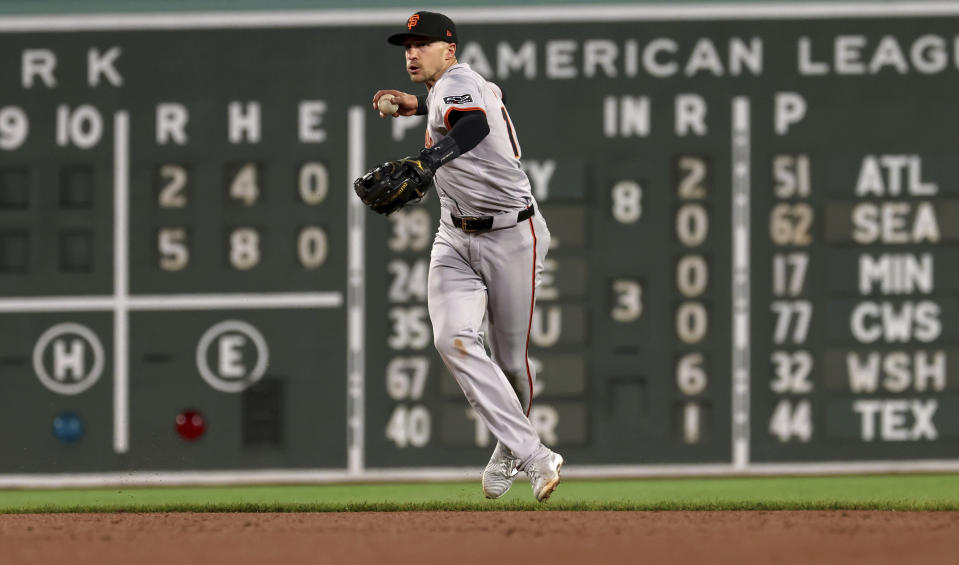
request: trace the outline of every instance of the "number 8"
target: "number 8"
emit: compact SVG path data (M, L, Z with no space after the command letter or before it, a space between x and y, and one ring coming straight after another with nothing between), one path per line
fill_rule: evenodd
M612 186L612 214L615 219L623 224L634 223L640 218L642 211L642 189L639 184L633 181L621 181Z
M256 230L249 228L238 228L232 232L230 239L231 248L230 253L230 260L232 265L236 268L242 270L247 270L257 265L260 259L259 246L259 236Z

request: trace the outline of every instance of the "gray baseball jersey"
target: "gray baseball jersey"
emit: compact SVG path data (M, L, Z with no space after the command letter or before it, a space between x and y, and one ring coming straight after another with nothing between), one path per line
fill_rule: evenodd
M442 218L432 249L428 282L428 303L436 348L478 415L501 444L518 459L520 469L551 452L542 444L529 418L535 373L527 355L536 288L539 284L551 235L539 210L532 216L519 221L518 213L535 204L526 175L520 167L520 145L502 100L501 90L461 63L446 70L428 94L428 143L439 140L450 131L450 111L483 110L491 131L478 145L438 169L434 178L442 208ZM493 229L468 232L452 222L450 216L494 216ZM488 343L492 358L485 351Z
M530 183L520 166L521 148L514 129L502 100L502 91L498 86L486 80L463 62L450 67L435 84L428 94L428 145L448 135L451 126L448 120L451 110L482 110L485 114L491 131L477 146L437 170L434 180L442 205L458 215L493 215L524 208L532 203Z

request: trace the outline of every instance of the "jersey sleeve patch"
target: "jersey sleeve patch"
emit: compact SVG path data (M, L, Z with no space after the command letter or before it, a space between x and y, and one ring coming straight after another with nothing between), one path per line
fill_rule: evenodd
M472 103L473 101L471 94L463 94L461 95L447 96L443 98L444 104L451 104L455 105L457 104Z

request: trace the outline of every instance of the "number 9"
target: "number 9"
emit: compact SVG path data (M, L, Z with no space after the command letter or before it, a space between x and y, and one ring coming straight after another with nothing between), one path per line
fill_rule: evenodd
M16 149L21 146L26 139L29 130L28 119L21 107L9 106L0 109L0 149L7 150L11 150Z

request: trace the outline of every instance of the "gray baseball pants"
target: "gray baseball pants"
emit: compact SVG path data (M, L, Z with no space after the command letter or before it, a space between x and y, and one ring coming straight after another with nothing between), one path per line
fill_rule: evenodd
M473 408L493 435L517 457L521 471L530 462L548 454L528 417L536 372L528 360L527 353L536 286L540 284L544 261L550 241L550 233L538 210L533 217L506 228L470 233L453 226L445 209L433 244L428 279L428 304L436 348ZM488 323L486 337L493 357L487 355L481 331L485 317Z

